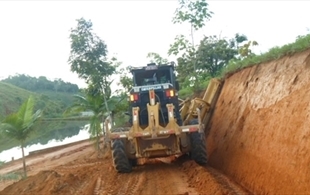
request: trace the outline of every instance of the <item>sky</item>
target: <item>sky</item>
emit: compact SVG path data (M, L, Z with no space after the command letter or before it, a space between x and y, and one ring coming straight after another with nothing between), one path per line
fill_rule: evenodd
M122 66L143 66L148 63L147 54L151 52L156 52L167 58L167 52L176 35L183 34L190 37L190 24L172 24L173 13L178 6L177 0L159 0L155 1L139 0L122 0L72 1L56 1L0 1L0 80L14 74L24 74L35 77L44 76L50 79L60 78L65 81L77 84L81 87L86 87L86 83L75 74L71 72L68 60L70 53L70 29L77 25L76 19L83 17L92 21L94 31L107 45L110 57L115 56L122 62ZM310 1L269 1L265 0L257 1L231 1L214 0L208 1L210 10L214 12L213 16L203 29L195 33L195 39L197 43L204 35L219 35L230 38L236 33L245 34L249 40L255 40L260 44L253 50L257 53L265 52L275 46L280 46L294 41L298 35L303 35L309 33ZM168 57L172 61L176 60L172 57Z

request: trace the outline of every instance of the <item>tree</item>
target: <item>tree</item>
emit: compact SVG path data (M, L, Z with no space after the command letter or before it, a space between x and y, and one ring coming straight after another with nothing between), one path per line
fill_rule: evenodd
M34 129L33 127L37 121L41 116L41 110L37 110L35 113L33 112L34 106L34 100L32 96L30 96L21 106L18 111L7 116L5 118L0 124L0 129L1 135L18 140L20 144L22 150L23 168L24 172L24 176L27 177L26 165L24 153L25 142L26 140L30 135Z
M159 65L163 64L167 64L168 62L168 60L160 56L158 53L151 52L147 54L147 58L149 58L151 63L155 63Z
M116 69L114 62L117 59L113 58L108 62L107 55L108 51L107 46L104 41L99 38L96 34L92 32L92 28L93 24L90 20L88 21L83 18L77 20L78 23L76 28L72 29L70 35L71 45L71 49L70 56L68 61L71 67L71 71L77 73L80 78L85 79L86 83L93 87L97 88L100 93L102 93L105 100L109 99L109 93L110 89L109 87L111 83L110 76L115 73ZM109 110L108 107L105 109Z
M175 39L174 43L170 45L170 48L168 52L168 56L173 55L177 56L182 52L181 56L183 57L177 59L178 65L176 69L179 74L179 80L182 87L187 86L197 85L199 79L196 70L197 62L196 57L197 49L195 45L194 38L194 31L202 28L205 24L212 16L213 12L209 11L208 7L208 3L204 0L198 0L194 1L188 0L179 0L179 7L175 11L175 15L172 20L173 24L188 22L191 27L191 35L192 41L187 40L184 35L178 35Z
M201 29L205 24L212 16L213 12L208 10L208 3L204 0L179 0L180 7L175 10L175 15L172 20L173 23L182 23L186 22L190 23L191 27L191 28L192 45L196 45L194 43L194 38L193 34L195 29L196 30Z
M191 86L197 87L202 82L196 82L199 81L207 80L210 78L218 76L221 71L231 60L241 58L244 54L249 55L251 51L248 44L253 42L243 43L248 40L245 35L241 35L237 33L234 37L230 39L220 38L214 35L212 36L204 37L197 49L194 48L184 36L180 36L171 47L168 54L181 54L181 57L177 58L178 64L176 69L178 73L179 81L182 88L193 87ZM194 74L190 74L190 73L194 66L196 66L196 70ZM240 53L241 50L245 53Z
M168 51L168 56L172 55L179 56L177 59L177 63L176 70L178 74L178 80L182 88L190 87L195 86L198 80L198 76L195 70L195 72L192 70L195 69L196 63L196 49L184 35L178 35L180 36L176 36L174 43L170 45L170 49Z
M131 76L129 75L131 75L130 71L130 67L125 67L127 68L121 68L119 72L120 74L120 80L119 85L121 85L124 89L125 91L122 92L127 93L132 89L133 84L133 80Z
M234 40L219 39L217 36L208 36L210 37L205 37L201 42L198 48L197 53L197 69L202 73L204 73L211 76L212 77L216 77L220 72L228 63L231 59L232 59L238 54L238 50L235 45L235 41ZM239 40L236 40L237 44Z
M95 95L86 94L86 96L85 97L78 95L74 95L74 96L76 100L73 105L72 105L68 108L67 109L64 114L66 115L69 114L74 114L79 113L83 111L89 111L93 113L93 114L90 118L90 123L89 132L91 136L91 138L95 138L98 151L99 149L100 151L99 142L100 144L101 127L102 119L103 115L106 111L105 105L102 96L98 95L93 96Z

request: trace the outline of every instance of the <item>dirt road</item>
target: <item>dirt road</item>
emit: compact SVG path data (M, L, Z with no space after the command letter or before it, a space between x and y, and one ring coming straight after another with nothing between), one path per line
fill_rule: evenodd
M97 195L116 194L153 194L174 194L179 195L184 194L251 194L214 169L210 167L201 167L186 157L181 157L176 160L162 159L150 161L143 165L138 166L134 168L132 173L126 174L119 174L112 168L110 151L104 155L99 157L92 144L87 141L72 145L66 146L45 152L34 154L28 157L28 178L17 182L0 182L0 195L17 194L47 195L50 194L83 194L87 195L92 194ZM21 162L18 160L1 168L0 173L1 174L13 171L21 171Z

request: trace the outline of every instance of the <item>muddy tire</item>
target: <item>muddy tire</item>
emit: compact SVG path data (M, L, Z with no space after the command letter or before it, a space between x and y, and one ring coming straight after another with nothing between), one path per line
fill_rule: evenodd
M132 165L127 157L125 150L124 144L122 140L117 139L113 141L112 146L112 152L113 162L116 170L120 173L128 173L132 171Z
M205 135L204 133L194 132L190 134L191 146L190 157L198 164L203 165L207 164L207 157L206 144ZM190 121L190 125L198 124L198 120L196 119Z

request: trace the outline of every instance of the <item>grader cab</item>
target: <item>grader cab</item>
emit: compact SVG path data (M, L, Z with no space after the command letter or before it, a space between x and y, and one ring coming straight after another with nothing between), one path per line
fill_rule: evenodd
M164 65L148 64L147 66L131 69L134 85L130 92L129 99L130 107L129 118L130 127L115 128L109 129L108 121L106 121L106 127L111 143L114 168L119 172L131 172L133 166L135 166L138 158L157 158L183 154L188 153L197 163L202 165L207 163L206 142L204 132L204 126L202 121L208 111L209 111L212 100L220 85L219 81L214 79L210 82L209 86L205 93L203 99L196 98L192 100L187 99L183 101L178 98L178 92L179 88L174 69L174 64Z

